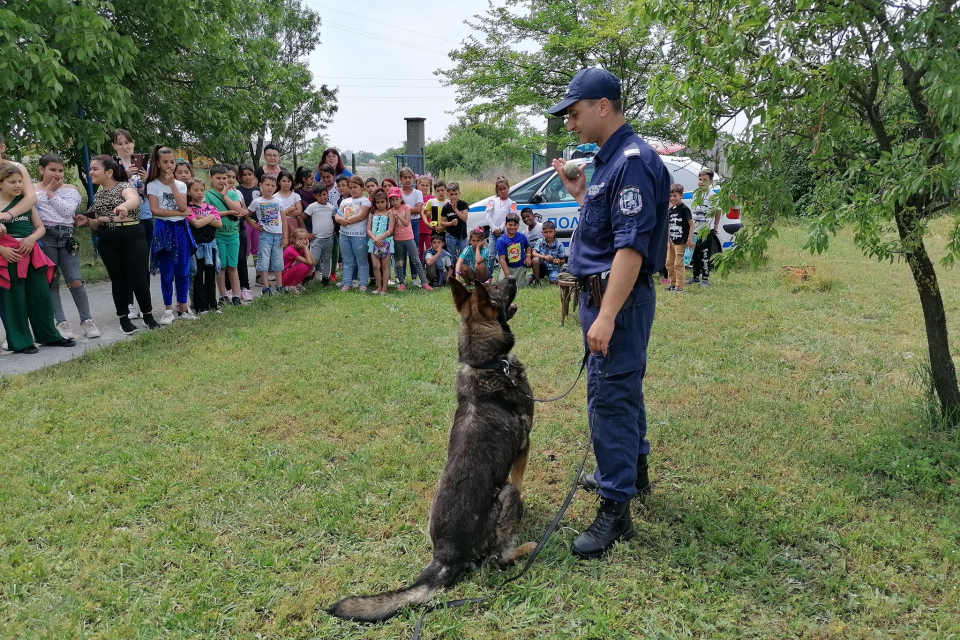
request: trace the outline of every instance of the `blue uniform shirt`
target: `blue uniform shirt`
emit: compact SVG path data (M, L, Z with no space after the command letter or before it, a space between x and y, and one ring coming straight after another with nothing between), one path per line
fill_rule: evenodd
M624 124L607 140L594 159L595 169L582 206L579 224L571 242L568 269L574 275L581 277L598 274L610 270L617 250L630 247L644 256L640 273L653 274L664 267L671 175L655 150L633 132L630 124Z

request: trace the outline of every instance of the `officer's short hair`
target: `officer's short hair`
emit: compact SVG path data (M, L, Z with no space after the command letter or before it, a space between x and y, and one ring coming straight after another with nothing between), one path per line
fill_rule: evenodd
M556 230L556 226L554 222L550 220L549 220L542 223L542 230L546 231L547 230Z
M615 114L623 115L623 107L622 100L614 100L608 99ZM582 101L586 103L591 107L595 106L599 101L599 99L586 99Z
M519 214L512 212L508 213L505 219L505 223L513 222L519 224L521 220Z

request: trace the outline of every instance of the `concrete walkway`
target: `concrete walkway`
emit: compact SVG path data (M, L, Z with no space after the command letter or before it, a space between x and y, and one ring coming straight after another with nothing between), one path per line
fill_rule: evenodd
M129 339L146 330L141 319L132 321L139 331L129 336L122 333L118 322L111 292L111 285L109 281L85 285L93 318L101 332L101 337L90 339L85 337L80 326L80 319L71 295L61 281L61 299L67 320L71 326L77 344L74 348L51 347L39 346L39 353L32 355L15 354L5 351L0 353L0 376L25 373L78 357L87 350L99 348L121 340ZM160 287L159 276L152 276L150 281L154 308L154 317L159 321L164 309ZM250 280L252 285L255 274L251 266L250 271ZM259 295L259 287L254 287L254 296ZM0 335L4 333L0 326Z

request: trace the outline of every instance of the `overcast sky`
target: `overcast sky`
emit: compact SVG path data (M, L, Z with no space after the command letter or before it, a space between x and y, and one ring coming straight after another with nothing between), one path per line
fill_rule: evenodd
M321 43L310 57L310 67L317 85L339 86L339 110L324 134L331 143L341 149L381 152L406 139L405 117L425 117L427 140L441 138L456 116L445 113L456 109L455 87L443 87L434 70L453 67L447 54L472 32L464 20L487 10L487 0L424 0L407 6L381 0L347 3L330 0L303 0L322 16ZM398 11L399 6L410 7L405 11Z

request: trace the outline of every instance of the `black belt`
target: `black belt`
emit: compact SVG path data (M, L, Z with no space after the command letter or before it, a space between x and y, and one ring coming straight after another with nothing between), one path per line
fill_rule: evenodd
M581 288L586 291L589 291L591 278L597 277L601 278L605 288L609 275L608 271L605 279L602 274L597 274L594 276L577 277L577 281ZM652 274L639 273L633 287L644 285L651 287L655 286Z
M581 289L589 295L594 306L599 309L602 305L603 298L609 281L609 271L602 273L578 278ZM632 302L632 289L642 285L653 288L654 283L652 274L639 273L631 291L624 300L620 310L626 309Z

